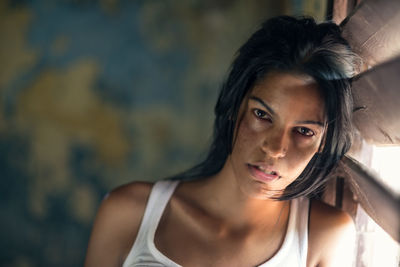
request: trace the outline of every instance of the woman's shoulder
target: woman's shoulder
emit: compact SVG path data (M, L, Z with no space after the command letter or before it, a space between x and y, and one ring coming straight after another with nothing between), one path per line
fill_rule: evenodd
M316 200L312 200L311 206L309 226L309 262L308 266L351 266L351 262L355 241L355 228L353 220L349 214L341 210L331 206L321 201Z
M133 205L137 206L137 205L141 206L146 204L150 193L154 183L148 182L132 182L127 184L120 186L114 189L105 196L102 203L103 204L112 206L117 205L117 206L121 205Z
M98 217L101 216L105 217L106 221L109 217L113 218L111 223L126 224L130 224L132 227L132 223L140 223L142 217L153 185L153 183L145 182L133 182L118 187L114 189L105 196L100 206L98 213Z
M349 227L354 225L351 216L347 213L337 208L323 202L319 200L311 200L311 214L319 223L314 226L319 227L327 227L337 229L335 228Z
M105 196L98 210L94 224L89 244L86 262L86 266L112 266L120 264L129 252L138 232L140 225L153 184L146 182L133 182L119 187L113 190Z

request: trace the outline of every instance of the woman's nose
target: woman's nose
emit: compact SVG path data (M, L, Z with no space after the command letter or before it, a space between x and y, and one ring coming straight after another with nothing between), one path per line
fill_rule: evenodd
M276 158L282 158L286 156L288 145L289 138L286 133L285 130L272 130L271 128L272 132L268 133L265 138L263 144L262 148L263 150L268 156Z

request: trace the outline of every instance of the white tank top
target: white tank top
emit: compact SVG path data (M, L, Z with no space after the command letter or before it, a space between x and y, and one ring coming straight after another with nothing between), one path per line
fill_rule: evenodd
M150 194L143 218L135 241L122 267L145 267L158 267L162 266L177 267L182 266L174 262L163 254L155 247L154 238L157 227L164 210L179 181L160 181L155 183ZM297 267L306 267L308 240L308 219L309 199L301 197L296 199L291 200L289 219L287 229L283 243L279 250L269 259L258 267Z

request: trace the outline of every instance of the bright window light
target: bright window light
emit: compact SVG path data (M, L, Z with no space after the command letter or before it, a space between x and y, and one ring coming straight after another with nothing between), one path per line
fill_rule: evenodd
M381 177L381 181L389 187L393 192L400 196L400 176L399 172L400 164L400 146L381 147L373 146L372 151L372 157L371 168L375 170Z
M400 266L400 245L394 240L378 225L369 217L361 207L359 207L357 212L356 221L359 237L358 235L359 255L359 262L354 266L379 267L383 266L388 267L396 267ZM386 147L380 147L372 146L372 154L370 166L379 176L380 181L396 194L400 196L400 146Z
M394 240L378 225L373 221L360 206L357 210L356 221L355 219L358 235L357 261L353 263L353 267L398 267L400 262L400 248L398 243Z

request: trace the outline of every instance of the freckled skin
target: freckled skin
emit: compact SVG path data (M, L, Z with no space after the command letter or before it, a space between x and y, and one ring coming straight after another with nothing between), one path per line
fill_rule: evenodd
M324 122L324 105L316 84L310 77L278 72L270 72L265 79L258 83L244 99L239 112L239 118L236 130L236 137L232 153L229 157L227 163L233 169L234 175L243 192L257 198L261 199L279 195L284 189L298 177L318 150L324 133L324 128L319 125L306 123L310 121ZM247 164L256 165L260 162L270 165L273 169L279 172L280 178L269 182L261 182L253 178L250 173ZM251 98L252 96L262 100L273 110L273 115L261 104ZM313 132L312 136L301 134L306 127L307 134Z

